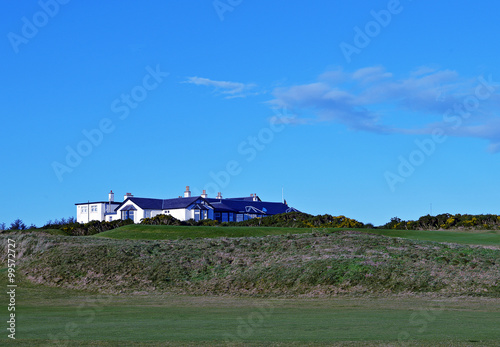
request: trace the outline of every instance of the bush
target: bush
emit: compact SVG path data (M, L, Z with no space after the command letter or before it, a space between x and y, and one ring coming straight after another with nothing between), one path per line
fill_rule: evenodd
M50 220L40 229L60 229L64 226L65 226L69 224L73 224L77 223L76 219L73 217L69 217L68 219L62 218L60 221L56 219L53 223L52 220Z
M150 225L183 225L183 223L179 220L172 216L170 215L160 214L150 218L145 218L141 220L141 224ZM184 225L186 225L185 222Z
M500 229L500 216L488 214L489 215L464 215L458 214L452 215L448 213L432 216L428 215L420 217L417 221L403 221L396 217L392 218L390 222L382 226L382 228L389 229L423 230L454 229L476 229L493 230Z
M11 225L9 230L26 230L27 228L25 224L23 223L21 219L16 219Z
M327 214L314 216L312 215L300 212L291 212L289 213L280 214L261 218L256 218L239 222L227 222L220 224L223 226L260 226L283 227L306 228L363 228L364 224L353 219L348 218L344 216L332 216Z
M84 224L76 223L67 224L61 227L61 231L62 230L69 235L76 236L83 236L94 235L99 233L117 228L126 225L133 224L133 221L129 219L124 220L117 220L110 222L102 221L93 221Z

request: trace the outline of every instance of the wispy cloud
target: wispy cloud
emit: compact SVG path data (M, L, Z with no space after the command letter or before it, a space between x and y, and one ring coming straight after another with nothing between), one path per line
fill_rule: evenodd
M254 84L247 84L238 82L224 81L220 81L212 80L207 78L195 77L189 77L184 83L189 83L201 86L213 87L215 92L225 95L227 99L228 98L245 97L249 95L255 95L256 93L249 91L257 86Z
M491 142L490 151L500 151L500 84L482 77L470 78L461 77L456 71L435 69L430 67L420 67L401 78L397 78L390 72L379 66L362 68L350 73L340 69L327 71L310 83L277 88L272 93L275 98L269 102L275 107L285 107L300 115L306 115L301 119L296 119L296 123L337 122L344 124L351 129L382 133L427 134L439 127L451 136L483 138ZM482 98L476 97L478 87L482 93ZM478 101L473 105L468 103ZM489 93L488 97L483 96Z

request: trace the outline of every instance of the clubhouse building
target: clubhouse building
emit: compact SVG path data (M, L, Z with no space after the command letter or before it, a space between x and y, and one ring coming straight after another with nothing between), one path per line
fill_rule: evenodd
M114 194L111 190L108 196L108 201L103 201L80 203L76 203L77 213L77 222L84 223L95 220L100 221L112 221L120 219L130 219L139 224L143 218L150 218L160 214L170 215L182 221L192 219L196 221L207 219L217 220L223 222L242 221L258 217L262 217L297 211L296 209L287 205L286 200L282 203L276 202L264 202L256 194L252 194L248 197L234 198L223 198L220 192L216 198L208 198L205 189L201 196L192 196L188 185L183 197L168 199L156 199L135 197L127 192L122 202L114 202Z

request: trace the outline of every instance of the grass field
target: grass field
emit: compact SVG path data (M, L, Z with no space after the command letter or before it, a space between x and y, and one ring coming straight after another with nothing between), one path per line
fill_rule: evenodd
M326 299L261 299L251 298L157 295L137 295L105 296L79 291L38 286L22 282L18 287L16 345L126 346L131 345L179 345L186 346L205 345L209 346L228 345L353 345L357 346L382 345L467 346L496 346L500 340L498 327L500 312L500 299L475 298L375 297L342 297ZM5 332L1 337L0 344L7 344Z
M156 226L135 224L122 227L95 235L95 237L101 237L117 239L148 240L169 240L178 239L201 238L234 237L259 237L269 235L275 235L309 233L319 229L299 228L255 227L220 227L198 226L194 227L186 226ZM475 231L471 232L455 231L416 231L377 229L348 229L369 233L393 237L399 237L416 240L470 244L500 246L500 231ZM321 230L328 232L338 231L343 229L326 228Z
M361 233L352 231L246 227L175 227L132 225L90 237L75 237L33 234L0 235L2 259L7 237L15 240L19 258L16 295L16 342L7 338L7 329L0 337L0 345L41 346L361 346L500 346L500 296L498 290L499 250L434 243L426 240L500 246L498 232L403 231L358 229ZM4 321L8 320L8 295L2 295L0 304ZM0 285L6 288L6 268L0 270Z

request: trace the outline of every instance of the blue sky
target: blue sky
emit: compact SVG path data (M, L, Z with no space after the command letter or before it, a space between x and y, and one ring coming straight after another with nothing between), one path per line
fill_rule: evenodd
M412 220L431 213L500 213L500 188L496 183L500 165L500 79L497 17L500 4L468 1L440 3L422 0L380 1L315 1L303 2L254 0L113 2L44 0L37 2L3 2L0 23L2 62L1 124L0 223L20 218L27 224L43 225L48 220L76 215L74 203L105 200L111 188L118 199L127 192L143 197L167 198L180 196L188 184L196 195L206 188L212 197L220 190L226 198L257 193L263 200L281 201L282 189L289 205L312 214L345 215L365 223L384 224L393 216Z

